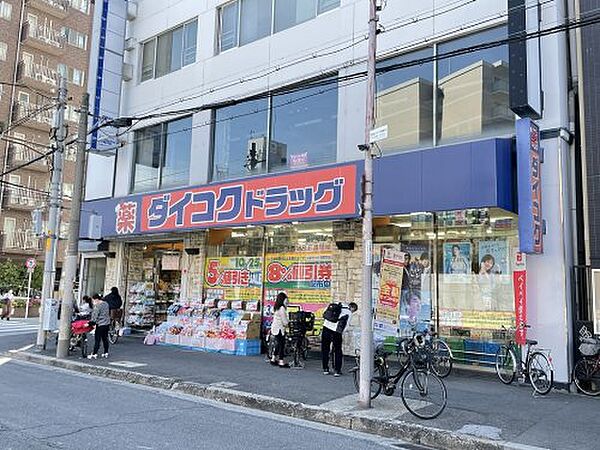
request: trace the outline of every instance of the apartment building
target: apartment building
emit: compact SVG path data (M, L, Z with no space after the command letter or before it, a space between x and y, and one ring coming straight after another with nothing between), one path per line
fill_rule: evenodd
M5 130L0 146L2 172L7 172L0 187L0 259L10 258L19 262L31 256L43 259L42 242L31 231L31 211L42 208L45 216L52 158L45 158L31 164L27 163L47 152L59 77L66 77L69 101L65 116L70 137L77 131L78 114L76 110L82 95L86 90L93 11L93 0L1 0L0 5L0 83L0 122ZM69 199L72 193L74 173L74 147L70 146L65 155L63 193L63 211L61 217L60 236L67 236ZM66 246L61 242L58 249L58 261L62 261Z
M123 145L91 148L82 226L100 230L102 241L85 241L90 249L83 255L84 293L117 285L125 293L128 325L145 328L167 321L167 306L178 302L201 310L218 301L258 304L265 331L269 326L274 295L284 289L293 303L319 316L329 300L361 302L362 241L360 208L366 86L365 73L368 1L364 0L220 0L105 2L97 35L112 36L97 61L110 62L110 71L95 62L95 107L104 114L140 119L114 137ZM530 336L552 351L557 383L569 383L572 362L571 291L572 244L569 189L571 143L557 130L568 129L568 53L564 33L557 32L510 47L511 14L523 23L531 11L540 16L518 32L533 33L553 27L568 17L563 1L431 0L422 2L382 2L377 60L377 126L388 126L376 146L374 194L373 302L376 306L375 330L378 335L407 334L413 322L430 323L451 343L456 361L471 367L491 367L505 328L527 320ZM382 252L389 249L403 254L406 280L384 279ZM532 166L539 168L539 147L544 147L541 179L529 176ZM514 99L528 88L533 97L531 106ZM393 307L386 310L379 301L385 288Z

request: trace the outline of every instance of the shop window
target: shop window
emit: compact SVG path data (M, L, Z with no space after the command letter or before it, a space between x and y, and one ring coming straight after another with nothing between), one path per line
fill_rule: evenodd
M232 106L216 109L215 116L213 151L213 168L212 177L215 181L268 172L278 172L291 169L297 169L335 162L337 150L337 116L338 96L336 86L330 87L319 87L304 89L297 92L275 95L268 99L251 100ZM270 122L271 136L267 136Z
M388 129L388 138L377 143L382 152L389 152L422 146L430 146L433 141L433 119L434 85L433 62L428 62L385 72L385 68L412 61L432 57L434 49L428 48L383 61L377 63L377 70L384 70L377 75L376 127L387 125Z
M152 78L157 78L178 70L187 65L194 63L196 58L197 42L197 20L192 21L160 35L142 44L141 81L145 81Z
M438 133L438 141L445 142L470 137L485 135L495 135L513 133L515 118L509 107L508 79L509 75L508 58L508 45L504 44L447 58L439 59L437 63L438 81L438 109L437 113ZM460 49L488 42L493 42L507 38L507 27L499 27L443 43L438 46L438 54L442 55Z
M136 132L134 136L134 147L135 151L132 186L132 192L144 192L186 185L189 180L189 171L191 144L192 117L181 119L145 128Z
M250 174L257 174L266 172L266 151L268 139L267 134L268 112L268 99L262 99L240 103L238 105L217 109L215 113L214 139L213 146L213 168L212 177L214 181L244 176Z
M328 85L325 89L318 87L303 89L298 92L274 96L273 101L271 121L272 125L272 136L269 149L268 162L269 172L276 172L291 169L296 169L335 162L337 149L337 120L338 98L337 88Z

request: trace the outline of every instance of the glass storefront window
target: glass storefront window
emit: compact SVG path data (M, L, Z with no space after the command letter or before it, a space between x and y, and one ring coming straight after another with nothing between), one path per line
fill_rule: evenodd
M376 305L382 288L380 284L382 268L382 249L393 249L401 252L404 264L401 282L397 282L399 303L397 323L392 324L400 335L410 335L414 326L420 330L433 325L443 337L447 338L453 349L456 361L483 364L493 364L493 353L503 335L503 326L508 328L514 326L513 258L519 247L517 216L499 209L492 208L430 213L418 213L377 220L374 235L373 299Z
M338 94L334 84L325 86L303 89L298 92L274 96L272 110L272 138L270 143L268 160L270 173L291 169L296 169L335 162L337 150L337 126Z
M134 162L132 182L132 192L137 193L186 185L189 181L189 170L191 146L192 117L185 117L176 120L149 127L136 131L134 137Z
M248 100L236 105L215 109L212 180L217 181L264 173L298 169L336 162L337 151L337 119L338 99L337 84L305 88L296 92L274 95L269 99Z
M229 107L220 108L215 111L215 119L213 153L213 169L212 180L216 181L262 173L266 172L266 150L268 139L267 131L268 115L268 99L263 99L245 102Z
M384 153L409 148L433 145L433 123L434 79L433 62L423 64L404 68L400 70L393 70L377 74L377 97L376 101L377 115L376 127L388 125L388 137L377 144ZM376 68L381 69L399 64L433 56L433 48L428 48L379 62Z
M509 85L508 44L471 52L447 58L442 58L437 62L438 82L437 86L438 106L437 116L438 130L438 141L446 142L463 138L485 135L501 135L513 132L515 117L509 107ZM507 37L507 28L503 26L467 36L438 45L438 55L443 55L456 50L488 42L498 41Z

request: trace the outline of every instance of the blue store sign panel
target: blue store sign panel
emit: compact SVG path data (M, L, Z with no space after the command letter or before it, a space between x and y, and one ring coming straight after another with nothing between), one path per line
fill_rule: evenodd
M516 129L518 200L520 251L531 254L543 254L543 238L542 199L541 166L542 161L539 143L539 127L529 118L517 120Z

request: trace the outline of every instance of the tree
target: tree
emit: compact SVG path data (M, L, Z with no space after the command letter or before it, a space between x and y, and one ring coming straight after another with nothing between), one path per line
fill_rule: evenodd
M12 289L16 292L26 287L26 282L24 276L26 271L25 267L20 265L9 259L8 259L1 263L0 264L0 289L5 290Z

